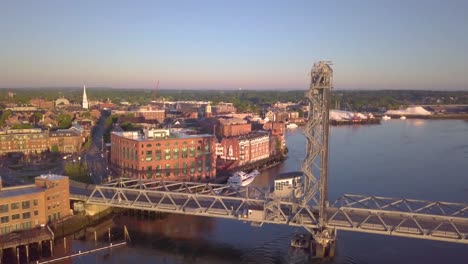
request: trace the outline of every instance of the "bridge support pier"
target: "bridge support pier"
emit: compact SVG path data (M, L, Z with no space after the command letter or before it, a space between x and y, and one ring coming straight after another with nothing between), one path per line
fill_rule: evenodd
M336 237L335 230L327 229L326 229L321 232L316 232L318 233L314 234L315 243L311 243L311 250L313 253L315 257L324 258L330 258L334 257L335 253Z

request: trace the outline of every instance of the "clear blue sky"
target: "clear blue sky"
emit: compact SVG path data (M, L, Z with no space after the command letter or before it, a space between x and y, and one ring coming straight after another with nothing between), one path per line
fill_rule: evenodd
M31 87L78 87L84 83L91 87L151 88L160 79L160 88L194 89L304 89L309 85L308 73L315 60L333 60L335 73L335 89L411 89L468 90L468 1L422 1L364 0L346 1L273 1L200 1L32 1L0 0L0 88Z

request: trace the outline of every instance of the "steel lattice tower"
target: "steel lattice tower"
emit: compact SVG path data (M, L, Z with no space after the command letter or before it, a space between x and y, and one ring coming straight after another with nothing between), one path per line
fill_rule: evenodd
M305 96L308 100L309 106L308 121L304 133L307 141L306 152L306 156L302 165L302 170L304 173L304 191L303 204L308 204L311 202L319 207L319 223L321 227L325 227L326 223L326 207L328 203L328 196L327 192L328 186L327 180L328 174L328 148L329 126L329 113L330 95L332 87L333 71L330 66L332 62L320 61L314 64L311 73L311 78L310 89L306 92Z

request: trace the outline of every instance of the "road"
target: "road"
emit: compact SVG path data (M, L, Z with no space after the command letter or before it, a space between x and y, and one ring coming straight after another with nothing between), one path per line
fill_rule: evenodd
M105 130L104 123L107 115L103 114L96 125L94 132L91 136L92 138L92 145L84 155L84 161L86 162L89 174L95 184L100 184L103 178L106 178L108 175L108 162L106 157L105 148L103 148L103 137Z

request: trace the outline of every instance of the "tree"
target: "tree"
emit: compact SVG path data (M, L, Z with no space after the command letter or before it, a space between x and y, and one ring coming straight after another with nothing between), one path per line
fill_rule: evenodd
M11 126L11 129L25 129L34 128L34 126L30 124L15 124Z
M53 152L59 152L59 148L58 145L52 145L51 150Z
M89 111L85 111L87 112L82 113L82 117L89 118L91 117L91 115Z
M1 116L0 117L0 124L1 126L5 125L6 121L10 116L12 112L11 110L6 110L4 111L3 111Z
M62 113L57 118L58 127L62 129L65 129L70 127L71 125L72 117L70 115Z
M34 112L34 114L30 116L29 120L30 122L35 124L41 121L43 117L43 114L40 112Z

